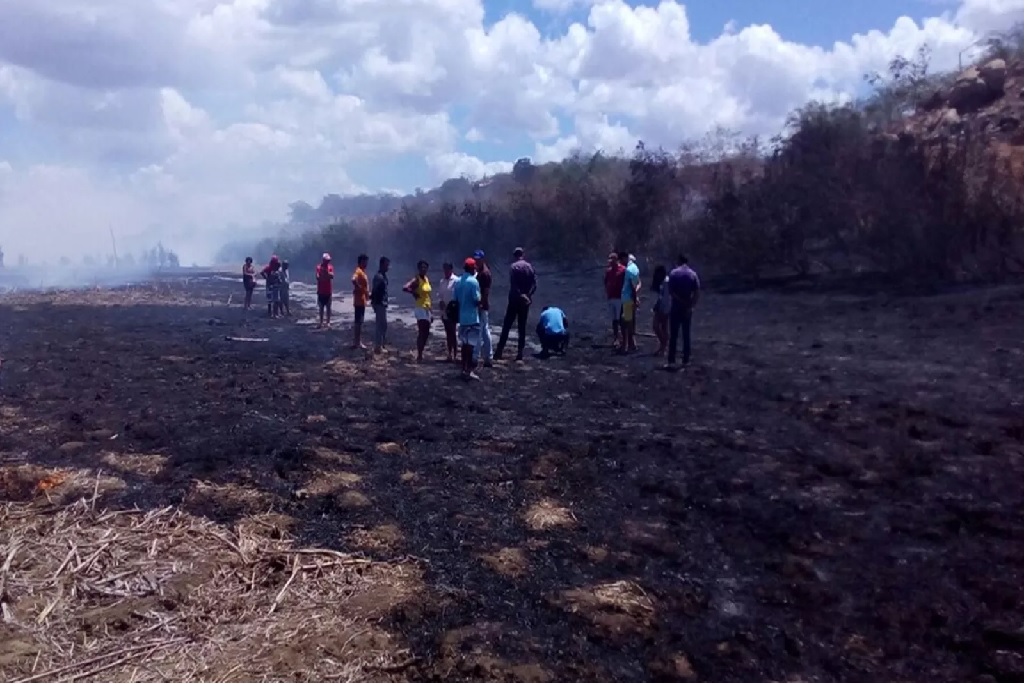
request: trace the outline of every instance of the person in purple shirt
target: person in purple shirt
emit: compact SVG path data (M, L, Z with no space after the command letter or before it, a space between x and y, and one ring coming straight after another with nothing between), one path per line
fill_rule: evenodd
M692 312L699 299L700 289L700 281L696 272L689 267L687 257L681 254L677 260L677 266L669 274L667 284L668 293L671 299L669 314L669 346L666 370L674 370L679 339L682 333L682 364L688 365L691 354L691 324Z
M510 287L506 312L499 341L494 352L494 360L501 360L513 322L517 322L518 336L516 361L522 361L526 340L526 327L529 310L537 285L536 274L533 267L524 257L524 248L516 248L513 253L514 261L510 267Z

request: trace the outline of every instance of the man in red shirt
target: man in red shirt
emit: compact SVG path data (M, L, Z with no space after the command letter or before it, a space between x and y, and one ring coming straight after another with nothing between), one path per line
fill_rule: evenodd
M317 286L317 297L319 317L318 328L330 328L331 318L331 308L333 292L333 285L334 271L330 254L325 252L322 256L322 261L317 266L315 271Z
M604 285L606 293L608 314L612 324L614 346L618 347L620 343L621 301L621 294L624 282L625 272L625 267L620 261L619 256L615 251L608 255L608 265L604 275Z

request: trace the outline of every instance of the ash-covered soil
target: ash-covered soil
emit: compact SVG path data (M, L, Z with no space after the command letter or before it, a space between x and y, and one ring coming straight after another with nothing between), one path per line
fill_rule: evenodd
M295 307L298 321L272 321L240 311L241 289L233 280L195 276L113 290L11 293L0 297L0 495L11 502L39 501L39 516L54 514L29 472L100 470L118 484L84 493L92 510L168 507L234 530L271 516L303 545L365 556L400 574L415 567L416 588L325 596L318 607L348 614L347 632L331 635L325 622L306 643L300 629L288 657L262 653L258 639L232 657L261 667L228 669L229 679L313 677L322 657L360 659L359 621L401 656L382 669L354 670L353 678L437 680L1021 680L1023 528L1022 287L965 290L931 297L708 292L694 317L694 362L684 373L665 373L651 355L616 356L609 347L599 277L546 277L536 303L564 306L575 336L567 357L500 363L469 385L444 361L442 334L431 337L428 363L413 362L413 328L392 325L392 352L374 359L349 349L349 323L323 333L308 325L312 309ZM9 679L29 675L38 650L21 627L37 618L15 613L3 630L20 651L0 652L0 674ZM192 616L192 639L226 628ZM16 588L20 555L4 571ZM281 597L282 613L298 593Z

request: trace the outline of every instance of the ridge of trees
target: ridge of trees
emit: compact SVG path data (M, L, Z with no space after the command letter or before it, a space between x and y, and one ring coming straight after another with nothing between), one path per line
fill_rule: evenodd
M880 136L891 124L920 116L923 99L952 83L957 73L929 73L929 51L924 47L911 58L897 57L886 72L865 77L874 90L865 100L852 103L810 103L792 113L782 134L768 142L719 130L672 152L638 143L631 157L577 153L562 162L538 165L521 158L510 172L478 181L452 178L433 190L407 196L373 195L351 198L328 195L316 209L303 201L291 204L291 233L253 246L259 260L275 252L297 263L314 263L325 250L347 259L361 252L409 259L467 252L479 247L503 254L520 244L541 260L567 263L598 262L613 246L665 261L684 250L707 272L757 279L769 276L868 272L930 282L1019 278L1022 270L1021 120L1017 120L1013 155L998 154L992 139L969 129L927 141L917 136ZM1004 59L1021 75L1023 31L1018 27L989 41L979 63L997 57ZM1010 97L1021 101L1021 79ZM329 217L327 227L314 228Z

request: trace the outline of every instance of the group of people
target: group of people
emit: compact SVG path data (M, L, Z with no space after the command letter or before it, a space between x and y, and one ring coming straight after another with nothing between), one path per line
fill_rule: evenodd
M445 334L447 360L460 362L462 376L475 380L477 368L491 366L494 360L501 360L513 325L517 324L518 332L516 360L522 360L526 342L526 324L531 303L537 288L536 271L526 259L522 247L513 252L513 262L510 267L510 286L509 299L498 343L493 348L490 317L493 276L483 250L477 250L463 261L461 274L456 276L454 263L442 263L442 277L433 285L429 275L430 265L425 260L418 261L416 273L401 289L413 298L413 310L417 325L416 359L422 361L435 313L441 319ZM559 310L559 329L553 333L565 338L567 322ZM566 347L554 341L550 346L552 351ZM548 334L548 329L539 324L539 333ZM543 348L547 350L545 339L541 339ZM543 313L542 319L551 318Z
M248 310L252 309L252 300L256 285L257 277L263 278L265 282L266 297L269 318L277 318L283 316L290 316L289 297L290 280L289 265L288 260L280 260L275 254L263 269L257 272L252 257L246 257L242 270L242 278L245 292L244 309Z
M482 249L463 261L461 275L456 275L454 263L442 263L442 277L432 284L428 262L419 260L415 275L403 284L402 291L410 296L417 327L416 359L422 361L435 316L440 317L445 333L447 360L460 362L463 377L475 378L478 367L490 367L494 360L502 360L514 323L518 332L516 358L522 361L527 339L526 328L531 306L537 290L537 275L521 247L515 250L509 270L509 294L498 343L492 347L490 311L493 276ZM668 355L667 368L675 368L678 345L682 342L682 362L688 364L691 353L691 313L698 300L701 282L682 254L671 271L662 266L655 267L650 289L654 296L652 329L659 343L655 355ZM615 348L621 353L637 352L636 329L642 286L639 266L632 253L610 253L604 283ZM352 349L366 349L362 335L368 306L376 316L373 343L375 353L385 352L387 346L390 260L381 256L373 278L368 276L369 256L360 253L351 279L354 317ZM289 263L274 256L258 274L249 256L243 266L243 282L246 292L245 309L250 309L257 276L265 279L269 317L289 316ZM562 309L548 305L540 312L536 330L542 356L566 353L569 342L569 320ZM330 328L335 276L331 255L325 252L315 270L319 328Z
M690 267L686 256L678 255L676 266L671 271L661 264L654 269L650 290L656 298L652 307L653 332L659 344L655 356L668 355L666 369L676 369L677 350L682 341L682 364L688 364L691 356L691 315L700 295L700 280L696 272ZM636 335L637 315L642 287L639 268L632 253L609 253L604 279L608 311L611 319L613 342L619 353L637 352Z
M516 249L510 271L510 295L498 346L492 347L490 315L490 298L492 275L483 250L478 250L463 262L463 273L457 277L453 263L442 264L442 276L435 287L431 282L428 262L419 261L416 274L401 289L413 297L413 310L417 325L416 353L418 362L422 360L436 311L445 331L448 360L462 360L464 374L471 378L477 365L489 367L495 359L501 359L514 322L518 329L516 360L522 360L526 342L526 325L530 306L537 287L536 273L521 249ZM368 305L375 314L374 349L377 353L385 351L387 343L390 259L380 257L378 268L372 279L368 275L369 256L360 254L351 279L354 315L352 348L367 348L363 341L363 329ZM290 316L288 290L290 280L287 261L282 261L275 254L258 273L251 257L247 257L242 269L242 279L246 294L245 309L252 309L252 296L258 277L265 280L269 317ZM314 272L318 310L318 328L330 328L334 290L335 271L330 254L324 253ZM537 331L547 352L564 352L568 323L560 310L552 308L544 311Z

